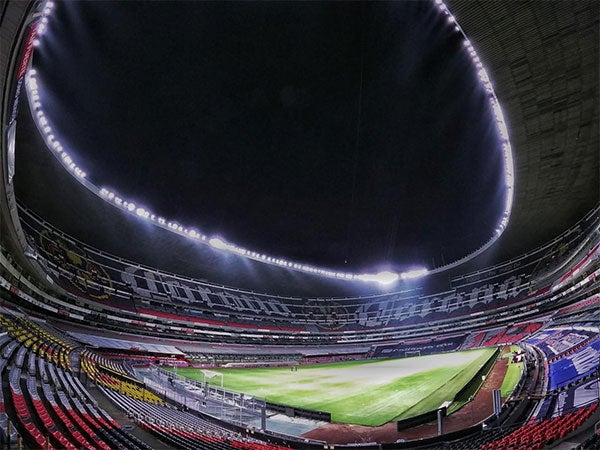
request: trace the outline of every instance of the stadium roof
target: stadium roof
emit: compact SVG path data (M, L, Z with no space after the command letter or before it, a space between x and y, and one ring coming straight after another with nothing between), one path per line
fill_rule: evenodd
M553 237L570 226L598 203L598 105L597 101L598 57L598 5L594 2L566 2L560 3L532 2L524 4L513 2L489 5L484 2L450 2L449 7L470 39L486 67L503 108L508 125L515 158L516 180L514 207L508 229L491 251L479 259L476 264L483 265L524 252ZM250 106L269 101L269 96L275 95L280 109L273 110L273 116L269 118L270 124L281 125L282 134L268 137L280 145L284 143L299 151L298 141L287 139L287 135L297 133L300 138L308 135L314 142L315 136L313 132L316 123L324 123L331 129L330 117L342 103L333 103L333 110L318 110L327 97L326 93L337 88L340 96L354 96L347 104L348 115L340 113L339 120L348 122L348 127L341 127L345 139L336 143L344 151L331 155L333 159L351 155L343 171L351 174L334 187L342 192L342 196L333 198L334 203L349 195L358 197L361 191L356 188L356 180L360 181L365 177L376 179L365 167L372 163L375 168L374 173L384 179L388 174L389 159L394 153L383 154L378 162L368 158L374 147L368 148L368 141L382 142L387 135L380 130L369 137L370 126L373 130L385 122L393 109L380 107L381 102L385 103L387 93L394 93L393 89L379 90L360 80L367 74L371 76L377 75L377 57L388 48L398 51L406 47L395 47L394 33L372 33L373 25L369 20L387 24L387 31L394 29L400 19L393 14L397 5L393 3L384 6L381 11L364 13L370 8L362 4L346 5L346 15L339 30L329 30L337 40L343 37L340 47L331 47L328 53L318 54L321 41L314 42L301 54L312 63L315 52L320 64L307 65L308 75L300 80L312 80L325 72L326 92L318 92L318 86L292 82L300 66L283 54L278 56L291 73L278 73L279 66L269 66L269 74L274 71L279 78L269 78L268 74L262 74L267 85L257 87L258 91L240 91L240 87L226 78L232 67L228 64L240 57L235 51L235 35L228 54L221 55L226 47L217 47L222 59L209 60L216 69L221 69L220 76L230 82L227 86L242 106L246 105L244 95L253 98ZM324 289L323 283L308 277L263 267L258 263L233 261L231 255L225 256L210 248L199 249L191 246L177 237L157 236L156 230L142 225L132 217L125 216L107 205L100 204L99 199L77 187L73 179L67 176L48 152L40 152L44 145L37 133L24 131L34 130L26 109L22 107L19 121L22 132L18 133L17 172L17 188L18 198L50 221L71 234L102 249L152 265L161 266L170 271L197 276L226 284L269 290L295 290L294 286L309 283L315 292ZM323 256L323 263L338 264L355 259L359 268L362 264L380 260L381 255L395 256L397 261L409 261L402 249L411 248L397 244L407 232L383 232L391 227L395 230L403 230L398 223L404 220L389 200L380 206L386 208L384 220L374 234L378 239L364 238L365 246L352 246L357 240L347 218L357 213L351 209L372 206L370 200L380 196L368 197L361 204L358 199L342 210L331 209L331 203L322 202L320 210L312 200L322 192L325 185L317 184L313 191L313 186L304 186L308 193L303 197L296 197L295 201L306 202L301 211L320 211L321 215L305 222L297 215L291 215L300 225L295 231L307 230L307 234L301 233L286 244L286 236L275 228L267 235L279 234L277 240L259 241L265 246L274 245L272 253L277 254L283 247L299 259ZM493 231L496 210L483 217L475 215L478 208L461 210L458 219L467 217L476 225L466 235L481 228L480 223L490 226L482 236L465 246L465 236L458 237L459 233L444 233L440 217L446 218L449 213L440 211L440 205L446 204L458 205L456 198L439 194L440 183L431 183L437 190L410 196L411 203L403 203L402 211L411 211L411 218L415 217L415 211L424 215L420 218L423 222L413 220L408 223L421 222L416 229L425 229L432 232L439 228L441 232L433 244L419 243L419 250L429 247L427 251L408 251L408 256L424 262L440 260L445 248L449 258L458 256L481 245ZM284 33L281 45L289 44L302 35L310 35L305 28L284 23L278 29L268 30L273 18L256 13L256 5L236 5L236 26L262 30L268 43L279 33L292 29L289 36ZM228 193L217 178L209 181L225 193L221 198L240 197L244 202L250 198L267 199L264 205L252 205L251 210L264 211L264 206L276 205L276 216L258 215L254 219L267 220L267 224L281 219L280 211L288 215L294 211L285 209L286 202L265 194L277 190L272 183L266 187L267 191L252 192L249 196ZM93 55L102 51L94 33L101 32L119 35L115 30L106 30L105 25L98 24L82 27L76 11L70 11L72 23L81 27L76 31L88 37L78 40L71 56ZM140 158L139 149L136 153L126 153L110 156L109 165L102 168L102 162L98 155L86 156L94 160L93 167L107 177L113 172L117 173L116 181L131 177L139 185L144 178L132 171L118 175L119 164L113 164L116 159L129 157L129 164L137 167L141 159L155 160L158 153L148 153L151 157ZM82 111L71 105L80 105L78 99L56 93L50 100L60 114L61 121L56 128L68 128L78 121L72 111ZM436 162L443 169L440 173L451 174L466 180L483 169L465 163L464 153L463 158ZM322 5L309 7L298 3L292 12L276 7L269 12L276 11L279 19L304 17L310 20L318 9L320 17L327 17ZM412 169L411 184L400 178L399 184L406 193L423 175L416 170L432 158L428 153L426 158L414 161L405 156L395 160L395 166L407 166ZM242 222L243 230L258 231L259 237L265 233L254 222L244 223L239 215L231 217L228 209L217 216L217 224ZM345 49L355 49L338 65L349 68L350 78L337 80L342 72L325 63ZM212 124L209 131L216 136L223 123L241 125L231 117L236 103L228 108L216 110L224 116ZM160 101L153 100L151 111L164 107L166 116L176 114L182 99L169 106L167 99L157 95ZM119 72L128 89L134 89L136 84L148 79L142 74L130 72ZM131 139L135 145L140 136L119 128L120 132L113 136L108 148ZM92 114L95 107L101 108L102 103L126 93L115 88L118 95L99 98L93 96L93 89L88 89L97 102L86 104L90 111L81 112ZM177 117L178 129L194 127L194 120L206 121L208 112L199 117ZM482 120L483 128L475 126L478 121L467 115L456 121L462 124L465 120L474 127L465 136L471 131L478 137L489 123ZM414 9L413 21L425 14L429 14L428 23L437 23L430 17L435 11L419 3ZM87 127L83 142L90 142L99 127L88 121L76 128ZM319 235L313 227L338 226L325 240L313 238ZM310 163L318 153L308 154L308 159L292 159L297 166L307 165L309 172L315 169ZM50 68L60 55L53 53L40 56L41 65L45 61ZM178 147L186 145L180 133L171 130L168 135ZM141 191L153 193L169 190L157 183L148 185ZM425 93L432 81L419 78L414 88ZM444 111L456 111L460 101L451 99L443 105ZM185 219L187 202L173 213ZM327 170L316 168L320 171L316 180L321 181L329 175ZM229 152L225 159L235 166L236 152ZM214 17L208 9L208 4L201 4L203 16ZM447 136L449 124L453 124L451 116L441 127L446 127L442 137ZM211 102L210 92L203 91L202 103ZM60 79L54 86L78 85L77 81L65 83ZM431 234L418 233L411 236L413 242ZM258 158L263 167L267 167L263 159L271 156L267 151ZM204 23L213 33L223 29L222 24L210 28L208 23ZM164 59L169 51L177 53L177 48L166 49L160 48ZM330 236L343 237L329 248L324 244L334 241ZM374 242L384 242L374 254L371 250ZM124 32L134 36L135 27L131 24ZM185 164L177 167L176 174L184 173L187 169ZM430 63L430 70L439 74L440 66ZM239 184L240 179L228 174L226 178L231 176L230 184ZM485 111L475 107L470 114L482 115ZM81 83L83 87L97 85L86 79ZM186 64L193 55L184 54L180 56ZM202 260L195 268L190 266L190 260ZM412 117L409 113L404 113L402 125ZM274 94L268 89L272 83L278 83ZM84 20L94 22L98 16L93 14ZM118 53L114 46L104 50L109 53ZM299 130L292 128L300 122L306 127ZM156 45L147 34L146 45ZM424 47L418 54L428 54L430 48ZM429 38L436 39L440 37L430 30ZM481 177L479 189L485 185L486 177ZM371 187L372 192L381 193L381 187ZM286 177L301 170L293 167ZM404 134L419 127L407 126ZM399 122L387 123L388 128L397 126ZM454 226L459 229L467 223L463 221ZM443 243L438 240L443 236L451 238ZM211 35L199 35L204 42ZM287 115L291 118L287 122L279 117ZM262 176L268 178L275 177L272 172ZM175 69L183 74L183 64ZM248 140L252 130L244 130ZM242 154L241 158L246 162L249 154ZM219 164L219 159L211 159L211 164ZM291 181L297 191L299 181ZM436 203L436 195L443 199L442 203ZM331 27L317 28L322 33ZM166 209L169 201L160 200ZM125 78L133 80L133 84L126 84ZM289 218L283 229L293 223ZM372 209L365 217L374 217ZM199 158L195 160L199 165L205 158ZM169 165L162 162L162 172ZM259 20L260 24L252 25L252 20ZM114 128L105 127L110 135ZM445 49L449 53L454 50L451 46ZM224 168L220 165L219 174L223 174ZM454 179L447 182L451 185L457 183ZM357 107L358 99L365 105ZM284 197L290 193L282 188ZM151 46L150 57L156 49ZM79 72L71 67L69 73ZM223 97L222 92L218 94L220 102ZM240 176L248 176L248 172L242 172ZM66 139L77 139L74 134ZM431 205L436 205L431 216ZM230 16L221 12L221 18ZM319 119L311 121L316 113ZM178 249L176 253L170 252L174 247ZM420 34L410 35L413 40ZM366 153L364 157L359 156L361 151ZM479 200L478 207L486 202ZM246 68L250 60L244 60ZM250 79L254 72L246 74ZM348 185L347 178L354 180ZM372 43L379 38L378 45ZM437 124L429 128L434 131ZM84 148L95 148L83 144ZM255 165L250 174L257 170ZM238 241L245 243L242 236ZM179 20L186 20L179 14ZM99 223L103 229L99 233ZM158 70L151 67L145 70ZM133 162L134 155L139 159ZM149 195L154 199L160 196ZM146 171L150 166L143 166Z

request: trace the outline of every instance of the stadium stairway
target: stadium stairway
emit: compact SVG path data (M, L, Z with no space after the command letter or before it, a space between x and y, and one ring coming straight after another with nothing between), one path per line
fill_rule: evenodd
M289 448L271 444L247 437L242 436L240 432L235 432L200 417L189 411L182 411L171 405L148 402L101 385L100 390L118 407L127 412L128 416L135 417L136 421L140 427L151 432L163 441L177 448L193 450L233 450L237 449L254 450L283 450Z
M161 449L165 447L165 443L157 438L155 435L140 427L134 426L134 422L120 409L109 400L96 386L88 385L86 388L96 401L99 407L107 412L116 422L120 424L121 428L126 429L131 434L148 445L148 447L155 449Z

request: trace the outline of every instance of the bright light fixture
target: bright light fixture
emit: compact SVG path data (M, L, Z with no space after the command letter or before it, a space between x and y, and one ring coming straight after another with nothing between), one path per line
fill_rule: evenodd
M418 269L414 269L400 274L400 278L404 280L405 279L413 279L420 278L428 274L428 270L424 268L420 268Z
M228 246L222 239L218 238L213 238L209 239L209 244L213 247L219 249L224 250L228 248Z
M356 277L363 281L371 282L375 282L386 285L396 282L400 278L398 274L390 271L383 271L376 274L361 274Z

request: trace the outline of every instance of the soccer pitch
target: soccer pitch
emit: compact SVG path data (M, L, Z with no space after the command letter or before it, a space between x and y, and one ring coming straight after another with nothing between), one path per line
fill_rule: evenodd
M211 371L223 374L223 382L226 389L244 393L274 403L300 408L329 412L333 421L372 426L378 426L393 420L415 416L438 408L444 402L451 401L464 385L470 381L495 352L495 347L468 351L399 359L368 361L356 361L306 366L299 366L298 371L292 372L289 367L266 368L214 369ZM201 369L177 369L179 375L201 381L205 380ZM206 381L220 386L220 376Z

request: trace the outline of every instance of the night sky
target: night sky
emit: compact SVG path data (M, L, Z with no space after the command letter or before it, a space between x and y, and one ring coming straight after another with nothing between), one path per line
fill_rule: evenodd
M46 111L56 133L91 181L110 189L157 214L252 249L298 261L347 270L391 268L400 270L413 264L442 265L476 250L490 238L503 210L503 169L497 134L486 97L459 36L430 2L381 2L80 2L58 3L49 30L35 56ZM27 206L27 193L21 188L21 198Z

